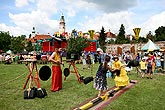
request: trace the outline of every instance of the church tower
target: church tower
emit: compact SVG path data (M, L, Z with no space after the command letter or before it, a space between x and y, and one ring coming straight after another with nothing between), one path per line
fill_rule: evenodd
M63 13L60 19L59 28L59 34L63 34L61 33L65 32L65 21Z
M35 37L36 33L35 28L34 26L32 32L31 36L32 38Z

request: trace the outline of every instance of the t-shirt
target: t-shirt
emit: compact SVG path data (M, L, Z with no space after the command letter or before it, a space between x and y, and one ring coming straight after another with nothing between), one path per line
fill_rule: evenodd
M146 62L144 61L140 61L140 68L144 70L145 69L147 69Z

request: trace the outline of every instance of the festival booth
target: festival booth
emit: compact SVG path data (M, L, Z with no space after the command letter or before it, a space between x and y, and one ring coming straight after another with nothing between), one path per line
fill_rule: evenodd
M160 47L158 46L149 39L147 43L140 49L143 51L149 51L147 52L152 51L159 51L160 49Z
M142 47L142 51L153 52L155 51L161 53L165 53L165 51L164 49L160 49L160 47L158 46L149 39L149 41ZM165 54L164 55L164 59L163 57L165 63ZM163 74L165 71L165 70L162 70ZM156 68L155 71L157 71Z

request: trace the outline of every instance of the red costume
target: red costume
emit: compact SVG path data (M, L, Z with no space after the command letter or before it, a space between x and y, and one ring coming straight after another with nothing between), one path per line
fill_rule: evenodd
M52 92L59 91L61 88L62 90L62 71L60 65L60 64L53 63L52 68L52 85L51 90ZM55 53L54 58L52 58L56 61L60 61L61 59L60 54L56 52Z

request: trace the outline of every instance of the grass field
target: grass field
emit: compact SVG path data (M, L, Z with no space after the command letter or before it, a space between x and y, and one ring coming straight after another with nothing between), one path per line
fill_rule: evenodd
M8 65L0 64L0 110L72 110L72 109L90 98L97 96L98 91L96 91L93 87L93 82L90 83L86 85L82 84L79 83L75 74L70 74L67 79L68 80L63 81L63 89L58 92L52 92L50 91L51 83L51 78L47 81L40 81L41 85L41 87L46 89L48 94L48 96L42 99L38 98L25 100L23 97L23 91L24 93L23 86L29 73L28 70L24 64L14 64ZM132 71L131 75L129 75L129 78L135 80L139 80L140 82L132 88L123 94L111 103L111 104L104 108L104 110L165 110L165 75L154 75L153 79L145 79L147 78L141 79L139 74L139 76L135 75L135 71ZM76 66L80 74L86 77L89 76L95 76L95 74L97 70L98 64L94 64L92 71L89 69L82 70L82 64L76 64ZM108 83L109 87L113 87L115 84L113 79L109 78L108 79ZM69 66L66 62L65 67L62 67L62 69ZM38 71L42 66L44 65L38 65ZM51 66L51 64L47 65Z

